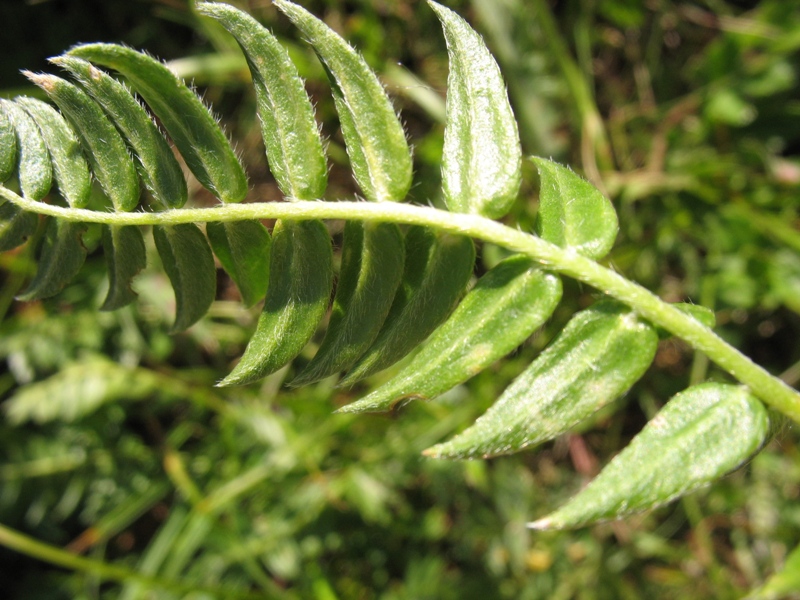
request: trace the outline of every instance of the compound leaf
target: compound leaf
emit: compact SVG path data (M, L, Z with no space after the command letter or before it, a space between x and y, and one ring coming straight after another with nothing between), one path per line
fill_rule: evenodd
M613 245L618 231L618 221L616 213L610 201L590 183L576 174L568 168L546 159L531 157L539 172L540 186L539 209L535 228L538 235L547 241L564 248L570 248L590 258L599 259L606 255Z
M245 305L252 306L265 297L269 280L271 240L269 233L261 222L252 220L233 222L208 222L206 232L213 251L226 271L237 285Z
M78 272L83 264L86 256L86 250L83 245L81 239L82 234L86 227L82 224L48 217L39 251L37 272L25 290L16 297L21 301L28 301L51 297L61 291Z
M146 251L143 236L139 227L131 226L106 226L103 230L103 247L108 269L109 287L105 300L100 310L108 311L120 308L135 300L136 294L131 288L131 281L138 273L146 267Z
M144 100L160 120L193 173L201 183L225 202L240 202L247 192L247 180L243 169L228 140L208 110L195 93L191 90L163 64L144 54L120 45L99 43L78 46L71 49L68 54L111 68L121 73Z
M363 59L348 43L321 21L299 6L287 0L274 0L274 4L300 29L323 63L329 76L342 131L355 178L367 199L374 201L400 201L404 199L411 185L412 169L411 153L401 124L381 84Z
M449 441L426 450L425 454L439 458L463 458L486 457L515 452L555 438L621 395L640 378L654 358L658 340L655 328L637 318L630 310L619 303L609 301L599 303L576 315L548 348L510 385L493 406L469 428Z
M708 484L739 466L761 447L769 431L769 419L764 405L743 387L718 383L706 383L694 386L678 394L657 414L620 454L615 457L589 485L565 505L550 515L529 525L537 529L552 529L581 526L603 520L615 519L659 506Z
M154 240L164 268L175 292L176 306L176 317L172 331L181 331L192 325L206 313L216 295L216 270L211 249L204 235L196 225L189 223L170 226L153 226Z
M521 181L521 149L517 124L511 109L502 76L498 66L479 35L455 12L434 2L428 1L442 23L447 44L450 66L446 107L447 111L442 169L445 200L449 211L478 214L496 219L506 214L516 198Z
M410 398L431 399L470 378L518 346L553 313L561 296L561 282L557 276L545 273L536 268L531 260L521 256L515 256L504 260L482 277L459 305L451 317L432 334L423 348L397 375L364 398L343 408L339 412L358 412L387 410L399 401ZM509 326L509 318L513 318L513 325Z

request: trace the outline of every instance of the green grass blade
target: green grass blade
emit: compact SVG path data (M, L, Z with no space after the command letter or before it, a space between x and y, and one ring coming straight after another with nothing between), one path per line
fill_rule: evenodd
M271 242L269 232L259 221L251 220L233 222L211 222L207 224L206 232L213 251L226 271L237 285L245 305L252 306L264 298L269 281Z
M446 39L450 64L447 99L447 121L445 129L442 172L445 201L450 211L478 214L496 219L506 214L517 197L521 179L521 149L517 125L509 103L505 85L498 66L479 35L456 13L430 0L430 5L441 21Z
M72 48L67 54L114 69L122 74L160 120L193 173L201 183L225 202L239 202L247 195L247 180L243 169L228 140L211 114L196 94L174 75L165 65L146 55L126 47L113 44L88 44Z
M327 164L313 108L302 81L286 50L277 39L249 15L229 5L220 3L199 3L198 11L217 20L235 37L247 59L255 90L262 133L271 170L283 193L291 198L309 200L322 198L327 184Z
M528 258L517 256L505 260L484 275L459 305L450 318L433 333L423 348L397 375L362 399L346 406L339 412L370 412L387 410L400 401L415 398L425 400L434 398L475 375L518 346L550 317L561 297L561 282L557 276L543 273ZM514 314L513 326L509 326L509 314Z
M66 69L102 108L124 136L138 161L143 182L155 199L166 208L179 208L186 203L188 195L187 186L180 166L169 145L149 115L125 86L84 60L68 56L50 58L50 62Z
M103 246L108 270L109 284L109 289L103 304L100 309L105 311L116 310L134 301L137 295L131 288L131 281L138 273L146 267L146 251L143 236L139 227L131 226L106 226L103 230Z
M366 198L373 201L403 201L410 187L412 178L412 163L410 150L401 124L380 82L361 56L344 40L321 21L299 6L286 0L275 0L274 4L298 27L322 61L330 80L343 134L354 175Z
M88 204L91 192L91 174L76 134L60 114L48 104L33 98L19 97L14 100L31 116L38 126L50 155L53 170L60 193L72 208L83 208Z
M43 199L48 193L52 184L52 170L49 153L38 127L31 117L18 105L8 100L0 99L0 107L7 117L14 130L17 160L16 167L21 191L23 196L37 201Z

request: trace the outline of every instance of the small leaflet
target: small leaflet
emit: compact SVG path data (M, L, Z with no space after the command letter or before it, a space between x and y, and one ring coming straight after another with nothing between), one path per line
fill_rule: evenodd
M39 217L34 213L25 211L9 202L0 205L0 252L8 251L21 245L31 236L35 233Z
M21 192L24 197L38 201L43 199L49 193L52 183L52 169L46 145L36 124L24 110L12 101L0 99L0 106L14 128L17 152L17 161L16 166Z
M138 204L139 196L139 185L135 165L120 134L101 109L88 95L72 83L52 75L23 72L31 81L42 89L57 106L72 126L85 150L94 174L104 191L111 201L116 211L125 212L134 210Z
M74 208L83 208L87 206L91 192L91 174L76 134L59 113L49 105L34 98L19 97L14 100L30 115L37 124L49 153L53 170L59 191L70 206Z
M327 309L332 289L332 250L330 237L323 223L317 220L295 222L280 220L274 228L269 282L265 303L254 333L240 361L229 375L217 385L225 386L249 383L276 371L294 359L313 336Z
M329 77L343 135L355 178L366 198L372 201L403 201L410 187L412 178L412 164L411 153L401 124L382 86L374 73L359 54L344 40L324 23L299 6L287 0L274 0L274 5L285 14L303 34L323 63Z
M244 304L249 307L264 299L269 281L271 242L269 232L258 220L246 220L234 222L209 222L205 228L211 247L225 270L230 276L239 289Z
M453 11L432 1L428 2L441 21L446 39L450 64L448 83L442 171L445 200L449 211L477 214L496 219L505 215L517 197L521 179L521 149L517 124L510 106L504 82L499 67L478 33Z
M38 254L37 265L37 272L25 290L16 297L18 301L29 301L51 297L59 293L72 279L78 272L83 264L86 256L86 251L80 238L87 227L83 224L48 217Z
M348 386L365 377L388 367L405 356L427 338L451 313L463 295L472 275L475 258L475 248L471 239L434 231L424 227L415 226L408 229L405 240L406 254L403 279L381 330L373 343L342 380L341 385Z
M287 52L274 36L249 15L229 5L220 3L199 3L198 11L219 21L237 40L248 61L256 94L258 112L270 168L283 193L291 199L310 200L322 198L327 184L327 165L319 130L314 117L314 111L303 82Z
M0 183L4 182L10 178L16 170L17 160L17 143L14 129L2 105L0 103Z
M50 62L66 69L102 108L124 136L128 144L133 151L140 167L139 172L145 185L155 199L165 208L180 208L186 203L188 195L187 186L180 166L168 143L146 111L125 86L84 60L68 56L50 58Z
M690 388L674 396L621 453L616 456L591 483L565 505L547 517L529 524L532 529L556 529L578 527L595 522L615 519L657 507L706 485L735 469L752 456L763 445L769 430L769 419L765 406L742 386L718 383L704 383Z
M131 288L131 281L138 273L146 267L146 251L143 236L139 227L133 226L104 226L103 231L103 248L108 270L109 284L109 289L104 302L100 309L104 311L116 310L134 301L137 295Z
M403 274L405 249L403 237L397 225L389 223L362 223L350 220L345 227L341 270L331 314L326 334L314 358L290 384L294 386L304 385L324 378L349 368L369 347L377 336L388 314Z
M627 307L615 301L601 301L574 316L557 338L506 390L496 402L469 428L452 439L425 451L426 455L441 458L471 458L488 457L516 452L550 440L567 431L624 393L642 376L653 360L658 342L658 335L652 326L639 320Z
M169 226L153 226L154 240L164 268L175 292L176 306L176 317L172 331L183 331L200 319L207 311L216 296L216 269L211 249L204 235L195 224L189 223Z
M240 202L247 195L247 180L242 166L217 122L196 94L180 80L162 63L144 54L120 45L97 43L73 47L67 54L113 69L121 73L159 119L185 160L187 165L202 184L225 202Z
M422 349L397 375L362 399L344 407L340 412L370 412L388 410L401 401L413 398L426 400L434 398L475 375L517 347L549 318L561 298L561 282L557 276L541 272L527 257L513 256L503 261L483 276L459 305L450 318L433 333ZM513 315L513 326L509 326L509 315Z
M540 185L539 208L535 228L536 232L542 239L564 248L570 248L585 256L596 260L604 257L613 246L618 230L618 221L616 213L610 201L590 183L576 174L569 168L543 158L531 157L539 172Z

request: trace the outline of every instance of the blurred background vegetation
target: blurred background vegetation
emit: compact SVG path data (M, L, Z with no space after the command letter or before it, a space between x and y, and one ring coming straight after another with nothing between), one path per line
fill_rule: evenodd
M800 462L797 427L784 426L750 464L708 489L648 515L571 532L530 532L524 524L562 503L616 454L668 398L691 382L725 377L678 340L663 341L654 366L632 391L579 430L533 452L481 462L448 462L424 459L419 451L471 424L577 309L591 303L596 292L566 281L565 299L548 326L510 357L432 404L413 403L397 417L333 415L332 411L369 388L337 389L333 380L295 391L282 388L285 370L254 386L213 389L243 350L258 312L243 309L232 284L220 269L218 300L207 317L184 334L168 335L174 298L158 259L137 279L138 303L114 313L98 313L106 283L96 228L84 238L91 254L79 278L55 299L25 305L12 300L33 268L26 250L0 256L0 523L78 555L161 580L219 591L165 591L120 574L116 583L99 578L97 569L70 571L0 548L0 588L6 598L148 599L253 597L343 599L468 599L737 598L758 587L783 566L800 539ZM792 385L800 381L800 6L797 0L449 0L484 36L504 71L526 152L573 164L611 197L620 215L621 233L607 264L671 301L691 301L715 309L721 335ZM281 199L266 167L247 70L232 40L184 0L34 0L0 4L0 95L33 94L18 69L49 70L45 59L81 41L121 41L162 58L198 86L220 116L249 169L252 202ZM415 147L414 201L437 203L447 69L444 41L432 10L417 0L310 0L302 3L357 46L386 82ZM332 199L356 194L323 72L313 55L267 0L236 1L287 43L313 96L329 147ZM536 175L528 164L521 200L508 220L529 229L536 212ZM774 584L779 597L800 597L799 567ZM484 246L482 265L495 263L499 250ZM214 201L195 185L194 203Z

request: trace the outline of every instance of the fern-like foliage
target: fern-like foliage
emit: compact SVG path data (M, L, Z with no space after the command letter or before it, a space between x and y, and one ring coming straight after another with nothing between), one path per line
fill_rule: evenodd
M104 223L103 239L110 283L103 310L115 309L136 300L129 284L146 263L142 225L151 224L155 245L176 295L175 331L189 327L204 315L215 298L215 256L238 286L245 304L264 303L258 323L242 358L220 385L240 385L257 380L294 361L329 313L328 328L315 356L290 383L298 387L340 373L348 386L413 354L393 378L341 411L385 411L409 399L434 399L517 348L551 316L561 297L561 275L576 277L611 296L580 312L476 423L451 440L428 449L426 455L445 458L481 458L514 452L553 440L626 392L652 363L659 338L674 333L705 352L747 386L707 382L679 394L585 491L556 513L531 524L535 527L567 527L617 517L655 506L705 484L738 466L762 445L769 429L764 400L797 420L800 397L712 334L713 314L693 306L669 305L596 263L614 246L618 220L610 200L568 168L542 158L531 158L540 175L540 204L534 235L499 224L518 196L523 159L516 125L499 68L480 37L459 15L430 0L442 24L451 62L442 172L445 210L402 205L411 184L411 153L401 122L378 79L355 50L325 24L289 0L273 0L313 47L328 74L352 170L365 201L324 203L328 167L312 105L286 49L252 17L226 4L202 3L199 11L217 20L238 41L250 67L269 165L287 202L236 206L248 193L244 169L209 110L164 64L131 48L110 44L80 45L51 60L68 76L25 73L59 109L28 97L0 103L0 194L0 251L31 242L39 268L19 299L30 300L56 295L78 271L87 253L80 240L86 222ZM153 122L153 113L197 180L223 203L216 209L186 208L187 184L166 137ZM499 243L513 252L470 287L476 256L475 238ZM340 271L336 276L326 218L346 219ZM90 197L90 172L106 194L102 201ZM258 219L279 217L270 233ZM142 206L142 183L152 201Z

